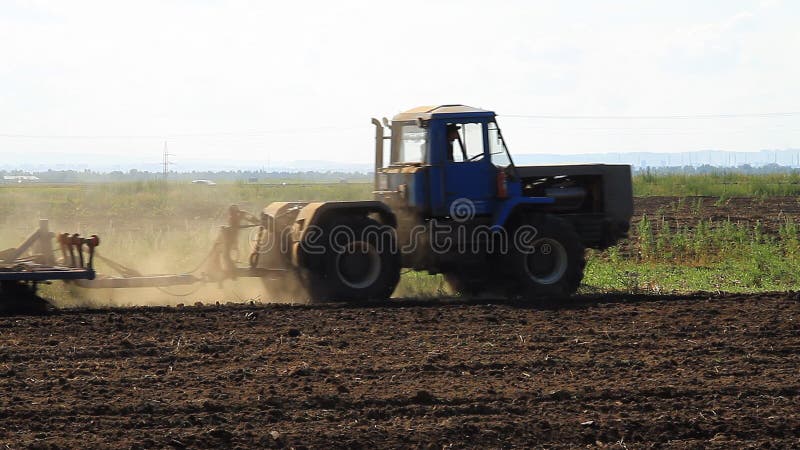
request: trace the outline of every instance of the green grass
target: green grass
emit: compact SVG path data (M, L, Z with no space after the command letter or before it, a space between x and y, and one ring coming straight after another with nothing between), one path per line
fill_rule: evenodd
M798 285L797 273L792 271L798 268L798 264L782 264L774 253L767 249L762 260L767 262L767 266L760 266L742 259L702 266L680 266L670 262L651 262L643 264L630 260L610 264L602 258L590 258L586 270L581 291L586 293L599 292L650 293L662 294L700 291L719 292L750 292L796 290Z
M750 197L785 196L800 195L800 173L750 174L723 172L707 174L656 174L649 172L634 174L633 181L634 195L639 196L713 196L726 197L741 196Z
M635 226L630 240L604 252L590 252L584 282L587 290L612 290L635 293L640 292L665 292L710 291L749 292L796 289L800 283L800 237L796 223L788 218L781 226L777 235L766 234L759 222L751 227L725 220L720 222L701 220L690 226L675 228L661 218L651 219L645 216Z
M414 298L429 298L452 295L441 275L430 275L425 272L405 271L401 276L401 280L395 292L394 296Z

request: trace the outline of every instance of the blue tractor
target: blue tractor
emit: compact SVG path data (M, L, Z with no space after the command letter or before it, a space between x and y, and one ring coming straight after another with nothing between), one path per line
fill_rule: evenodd
M281 268L294 274L312 299L353 301L390 298L404 268L443 275L453 290L468 296L483 294L531 299L567 297L576 291L583 277L586 248L605 249L626 236L633 210L630 166L597 164L581 165L515 166L493 112L461 105L443 105L416 108L396 115L391 121L373 119L376 131L374 200L350 202L277 202L265 207L260 219L259 245L251 257L252 270Z

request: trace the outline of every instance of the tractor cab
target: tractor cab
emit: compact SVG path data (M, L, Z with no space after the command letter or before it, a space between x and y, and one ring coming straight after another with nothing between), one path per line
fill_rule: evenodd
M508 197L509 184L513 184L514 167L496 121L494 112L461 105L445 105L416 108L396 115L390 123L385 118L383 123L373 119L376 129L376 194L380 199L402 207L410 208L426 217L440 217L453 216L453 211L460 208L471 216L488 216L494 212L498 201ZM384 140L390 140L390 151L384 156L383 147ZM383 124L391 128L391 135L385 137Z

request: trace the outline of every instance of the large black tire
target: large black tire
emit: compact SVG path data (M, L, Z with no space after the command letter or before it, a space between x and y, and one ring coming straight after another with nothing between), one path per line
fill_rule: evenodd
M511 230L511 240L507 257L506 270L509 275L510 296L531 300L548 299L562 299L568 297L576 292L583 277L585 265L585 250L579 236L568 221L551 215L529 216L524 224L518 225ZM519 242L513 236L523 227L532 227L535 232L529 242Z
M388 299L396 288L400 278L401 261L394 229L380 224L375 220L365 217L345 217L324 227L320 242L325 250L322 255L317 255L316 265L305 270L305 285L312 301L359 301ZM330 238L335 235L335 244Z
M36 284L16 281L4 281L0 283L0 315L25 314L43 314L48 312L54 308L48 301L40 297L36 293Z

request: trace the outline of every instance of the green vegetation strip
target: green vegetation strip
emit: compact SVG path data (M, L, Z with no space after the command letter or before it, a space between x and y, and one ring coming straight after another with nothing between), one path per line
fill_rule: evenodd
M722 171L706 174L657 174L648 170L636 174L633 178L634 195L643 197L648 196L715 196L723 199L731 197L759 197L800 195L800 171L794 171L787 173L757 174L759 175Z

